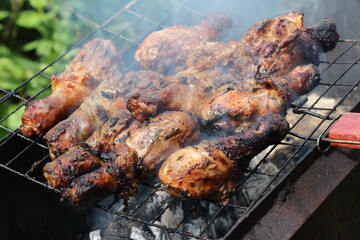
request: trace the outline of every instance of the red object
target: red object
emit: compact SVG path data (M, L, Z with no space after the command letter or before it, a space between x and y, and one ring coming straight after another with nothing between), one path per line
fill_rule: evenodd
M336 122L330 130L329 133L329 138L331 139L346 140L356 141L360 141L360 113L344 113ZM351 148L359 148L360 150L360 145L350 144L331 143L332 146L337 146Z

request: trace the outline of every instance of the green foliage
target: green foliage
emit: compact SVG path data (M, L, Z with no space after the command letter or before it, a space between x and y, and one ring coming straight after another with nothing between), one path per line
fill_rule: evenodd
M16 88L26 80L33 76L63 53L74 43L75 39L79 39L79 37L75 38L81 31L81 26L69 24L71 16L69 12L64 11L58 1L54 0L9 0L11 1L0 2L0 88L5 90L10 91ZM50 83L46 77L38 76L35 81L31 81L18 89L16 92L17 97L12 97L0 105L0 124L10 129L15 129L21 125L20 121L24 108L16 110L22 103L21 98L27 98L34 95L40 90ZM46 74L50 75L59 71L55 65L47 69ZM3 117L15 111L11 117L3 121ZM0 98L5 94L0 92ZM4 134L0 133L0 138Z

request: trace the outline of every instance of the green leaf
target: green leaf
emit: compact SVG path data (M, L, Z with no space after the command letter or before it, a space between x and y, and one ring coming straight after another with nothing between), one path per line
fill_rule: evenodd
M11 50L10 52L9 48L4 45L1 45L0 43L0 56L5 57L5 56L9 56L11 54Z
M18 84L13 78L9 77L10 75L7 76L5 75L6 73L2 71L0 71L0 73L2 76L2 78L0 82L0 88L10 90L15 88L19 85Z
M24 73L24 68L16 63L17 62L12 59L8 58L4 57L6 58L0 58L0 70L4 75L13 76L13 79L21 79Z
M10 11L1 10L0 13L0 20L4 19L10 16Z
M20 12L16 21L16 23L18 26L31 29L31 28L35 28L43 21L43 17L35 11L33 10L27 10Z
M12 113L4 122L4 125L8 128L12 130L14 130L18 128L21 124L21 117L24 112L25 108L26 107L21 107L20 109L16 110L16 108L20 105L18 104L6 104L2 110L1 108L3 114L2 115L6 116Z
M43 9L47 6L47 4L48 0L29 0L30 5L38 10Z
M28 43L23 46L23 50L26 51L31 51L36 49L41 43L41 41L39 40L35 40L33 41Z

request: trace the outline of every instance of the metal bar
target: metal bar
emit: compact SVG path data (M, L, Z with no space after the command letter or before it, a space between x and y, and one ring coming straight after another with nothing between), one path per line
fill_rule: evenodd
M33 164L32 164L31 168L27 171L26 171L24 175L29 176L29 174L31 174L41 163L45 161L45 159L49 157L49 156L47 153L42 159L38 161Z
M348 140L333 139L329 138L323 138L320 140L332 143L350 144L356 145L360 145L360 141Z
M201 201L199 200L197 200L196 204L193 205L192 210L193 211L189 211L183 218L176 226L175 228L176 230L184 223L187 218L189 218L199 205Z
M201 231L199 235L202 236L213 222L215 219L220 213L224 208L226 206L222 205L221 205L214 215L206 225L202 231Z
M338 42L360 42L360 40L352 39L339 39Z
M360 58L358 58L355 62L344 71L334 82L330 85L329 86L314 102L310 107L311 110L318 102L319 102L322 97L324 97L327 92L329 92L332 87L335 86L335 85L356 63L360 61ZM294 124L295 125L291 126L290 131L294 129L297 125L306 115L306 113L303 113L300 117ZM346 96L349 94L350 94L351 91L350 90ZM334 106L334 108L335 110L337 106ZM358 84L357 82L356 87Z
M320 114L307 110L299 110L301 109L295 110L295 108L293 112L296 114L306 114L316 117L320 119L324 119L331 120L333 119L331 117Z
M0 120L0 123L4 121L9 117L16 112L22 107L27 104L30 100L32 100L36 97L40 95L42 93L47 89L50 88L51 84L48 84L48 85L36 94L28 99L23 103L16 108L10 113L4 117L4 118ZM0 104L1 106L1 102Z
M18 159L20 155L21 155L34 145L34 142L32 142L32 143L24 148L14 157L5 164L6 167L7 165L7 167L11 164L17 159Z
M1 147L7 142L14 136L19 132L19 129L18 129L14 131L9 130L10 133L7 135L2 139L1 138L0 147ZM1 126L0 126L2 128L6 128Z
M315 107L311 109L314 110L321 110L328 111L326 110L331 110L334 108L319 108ZM297 109L310 109L310 107L306 107L302 106ZM293 104L290 104L290 108L296 108L297 106Z
M328 86L344 87L352 87L352 85L350 84L338 83L340 84L325 83L319 83L319 85ZM356 64L358 64L357 62Z
M20 176L25 178L26 179L36 183L37 184L38 184L48 189L52 190L57 193L61 193L60 190L57 189L49 185L39 181L33 178L23 174L9 167L2 164L0 164L0 168L1 167L7 170Z
M65 9L67 11L73 14L80 19L85 21L99 28L100 27L101 27L100 25L94 22L88 18L85 17L79 14L75 11L72 9L67 9L69 8ZM116 35L118 34L114 32L107 28L103 27L102 30L103 30L114 35ZM121 37L122 39L132 43L134 42L132 40L121 35L119 35L120 39Z
M197 15L204 17L205 15L204 13L197 11L184 5L184 3L189 2L187 1L183 1L185 2L181 4L178 3L173 0L169 0L179 5L183 8Z
M138 18L127 26L126 28L122 30L122 32L117 34L113 37L113 39L117 37L118 36L120 36L120 34L123 33L131 27L135 25L139 20L144 19L146 20L147 18L146 19L141 15L135 14L137 15L133 15L138 17ZM149 12L158 5L161 1L158 2L148 9L142 14L145 14ZM158 26L162 26L161 24L153 21L150 21L154 24ZM138 45L138 41L133 41L131 42ZM126 10L130 13L134 11L129 12L130 10L128 9Z
M160 22L160 23L165 21L170 18L177 12L183 8L181 7L180 7L176 9L170 12L169 12L168 16L164 17L158 21ZM152 29L148 29L150 30L140 35L134 42L139 42L146 36L150 34L150 33L154 31L154 28L150 28ZM122 52L125 52L129 50L131 46L129 46L125 48ZM190 0L186 0L187 3Z
M45 149L47 149L48 148L44 145L38 142L40 139L40 137L38 137L35 141L22 135L23 134L19 134L20 129L17 129L13 131L1 125L0 124L0 128L1 128L11 133L11 135L11 137L6 137L10 135L7 135L7 136L1 140L0 147L6 142L10 140L14 135L16 135L22 138L28 140L26 141L32 142L41 147ZM5 138L5 141L1 141L4 140Z
M275 176L272 174L266 173L258 170L246 169L246 173L247 172L254 174L264 175L269 176Z
M26 99L25 99L19 95L17 94L15 94L11 95L23 101L26 101ZM4 89L0 88L0 90L6 94L10 94L8 93L10 92Z
M296 144L292 143L291 143L282 142L278 144L281 145L285 145L289 146L298 147L300 146L300 144Z
M173 197L172 196L172 200L168 203L166 205L163 209L163 211L162 209L156 217L155 215L155 217L151 222L151 223L155 223L155 221L159 219L168 208L169 210L169 208L171 205L177 198Z
M137 205L129 214L129 216L134 216L134 215L141 207L156 191L152 191L145 197L144 197L143 201L139 202L141 203Z
M321 64L332 64L347 65L352 64L352 62L341 62L327 61L320 61Z
M300 150L310 138L317 130L322 124L325 120L326 119L323 119L320 124L318 124L303 142L299 148L297 148L291 156L280 169L271 180L263 189L258 195L258 197L253 201L249 207L249 209L238 219L237 224L243 221L250 214L251 210L252 209L260 202L262 202L260 200L264 194L270 187L274 182L275 180L290 162ZM345 95L336 105L336 107L340 105L345 99L355 88L358 84L359 84L360 80L352 86L354 87L348 91ZM327 114L329 115L333 112L331 112Z
M339 59L354 46L358 43L357 42L353 42L353 44L352 44L347 48L336 58L334 58L336 59L332 61L335 62ZM334 63L330 63L321 73L322 74L330 68L333 64Z
M223 205L225 206L229 206L235 208L241 209L244 210L248 210L248 207L246 207L239 205L227 203Z
M150 10L155 7L154 5L152 8L148 9L149 10L144 13L145 14L140 14L133 11L129 9L126 11L132 14L133 15L138 17L138 19L143 19L149 22L162 28L165 28L165 26L160 24L161 23L159 23L148 18L143 16L144 15Z
M305 140L309 137L307 136L305 136L299 133L297 133L292 131L291 130L288 134L301 139L304 140ZM316 138L309 138L309 140L316 141Z

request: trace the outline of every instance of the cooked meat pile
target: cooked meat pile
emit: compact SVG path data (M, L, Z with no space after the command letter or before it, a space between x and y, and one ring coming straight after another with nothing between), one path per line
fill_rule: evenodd
M144 171L148 173L154 170L158 164L164 160L173 152L183 147L188 145L198 138L200 134L197 120L188 113L180 112L164 112L150 119L149 123L143 124L136 121L132 121L128 112L122 111L111 118L103 127L99 129L84 143L79 146L73 148L55 161L48 163L44 169L44 173L50 184L56 187L66 186L70 183L72 184L64 190L64 196L70 199L74 205L92 204L113 193L117 193L121 197L125 197L133 194L136 190L136 186L145 176Z
M228 198L229 194L237 190L240 177L253 157L270 145L282 141L290 128L284 117L289 104L300 95L311 91L319 83L319 75L316 67L319 63L319 55L334 48L339 37L334 23L327 19L308 28L303 28L303 15L293 12L270 20L263 20L254 25L239 41L211 42L232 26L232 19L222 14L212 14L197 26L173 26L153 33L146 38L136 51L135 60L144 70L123 75L114 70L119 68L119 62L111 62L105 67L99 63L100 70L115 73L110 77L102 78L103 82L88 97L76 104L81 106L65 120L60 122L45 135L53 161L44 166L44 174L50 185L62 190L63 196L75 205L89 205L113 193L122 198L136 193L136 187L165 160L159 171L159 178L165 190L174 195L219 201ZM209 139L200 139L200 130L206 131L210 128L215 134Z
M109 40L95 39L85 45L67 67L63 73L51 77L51 81L52 91L51 95L46 98L29 102L22 117L22 122L21 133L25 136L29 137L34 134L43 135L53 126L64 118L81 104L85 97L89 96L99 83L105 80L117 80L121 78L120 67L120 57L116 49Z
M116 79L105 80L94 90L92 94L83 101L79 108L75 111L66 119L55 126L45 135L45 139L48 144L51 158L54 159L62 154L72 147L77 145L81 142L86 140L93 132L104 124L115 111L120 110L126 110L127 96L134 93L136 91L140 91L146 89L157 89L161 87L162 83L163 75L152 71L143 70L145 71L133 72L127 73L124 78L120 80Z

